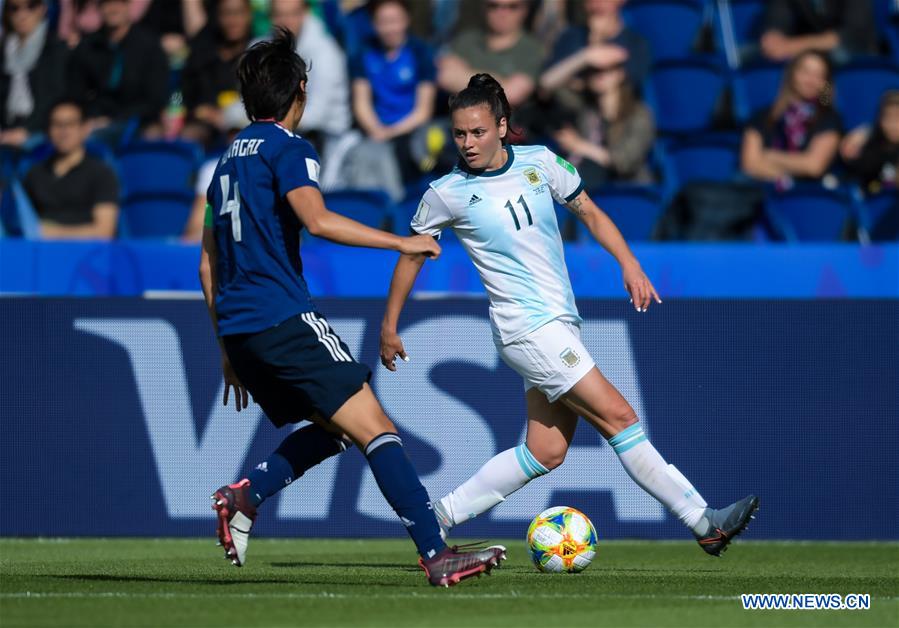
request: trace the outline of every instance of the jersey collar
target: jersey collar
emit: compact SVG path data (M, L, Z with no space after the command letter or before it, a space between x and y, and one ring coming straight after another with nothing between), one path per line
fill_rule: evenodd
M482 169L470 169L464 160L464 158L460 157L458 167L463 171L474 176L487 177L493 177L501 175L509 170L514 160L514 152L509 144L503 146L507 153L507 159L504 165L499 169L492 171L486 171Z
M274 118L263 118L261 119L256 119L253 123L271 123L282 130L289 135L294 136L295 134L290 131L282 125Z

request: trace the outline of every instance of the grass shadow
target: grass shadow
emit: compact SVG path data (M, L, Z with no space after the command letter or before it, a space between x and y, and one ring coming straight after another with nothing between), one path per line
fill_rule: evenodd
M268 563L271 567L287 569L308 568L377 568L400 569L407 571L420 571L419 567L410 565L407 563L372 563L340 562L328 563L322 562L300 561L281 561Z

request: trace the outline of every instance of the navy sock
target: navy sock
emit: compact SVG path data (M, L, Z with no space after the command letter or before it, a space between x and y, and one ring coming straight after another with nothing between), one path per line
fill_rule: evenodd
M316 424L312 424L293 432L285 438L276 450L262 463L256 466L247 476L250 482L251 501L257 506L301 476L308 470L326 459L345 450L347 445L342 439Z
M428 494L406 454L399 436L393 433L384 433L374 438L364 450L372 472L383 495L405 525L421 556L426 559L433 557L446 547L440 536L440 530L430 503Z

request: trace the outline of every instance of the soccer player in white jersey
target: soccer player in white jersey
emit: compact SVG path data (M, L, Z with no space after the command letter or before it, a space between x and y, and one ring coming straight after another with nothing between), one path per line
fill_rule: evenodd
M526 442L495 456L463 484L434 504L443 532L492 508L531 480L562 464L580 416L601 432L613 448L630 477L690 528L703 549L711 555L720 555L734 537L745 529L759 505L753 494L721 510L709 508L696 489L674 466L667 463L647 438L632 407L598 369L580 340L580 319L568 275L552 199L562 203L586 225L595 239L620 263L625 288L638 312L646 312L652 301L662 302L614 223L588 198L575 167L543 146L510 146L505 143L511 111L502 87L488 74L473 75L466 89L450 99L453 133L461 158L455 170L432 183L422 199L411 224L413 232L438 237L444 229L452 229L476 266L489 297L489 310L495 345L502 359L524 378L528 421ZM426 258L422 255L402 255L395 268L381 330L381 364L396 371L395 358L407 358L397 327L403 305Z

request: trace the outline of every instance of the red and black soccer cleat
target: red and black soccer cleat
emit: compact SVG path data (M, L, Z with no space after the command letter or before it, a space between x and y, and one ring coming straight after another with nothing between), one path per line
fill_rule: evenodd
M237 483L219 488L211 497L213 501L213 508L217 514L217 535L219 544L224 548L225 558L231 560L232 564L239 567L245 564L246 554L250 532L256 517L257 511L250 498L250 482L246 478Z
M419 559L419 564L425 572L429 582L433 586L440 586L447 587L452 586L467 578L478 576L483 573L489 574L492 568L499 566L502 560L506 560L505 547L499 545L473 551L459 551L459 547L447 547L431 559Z

